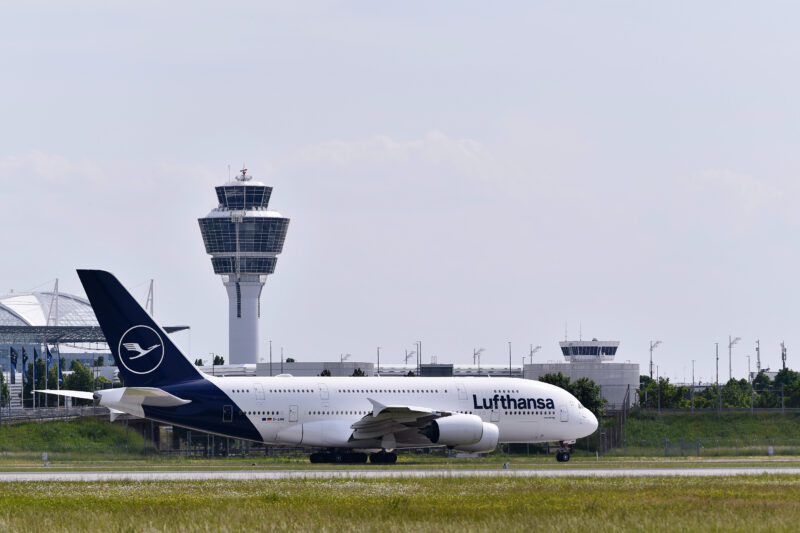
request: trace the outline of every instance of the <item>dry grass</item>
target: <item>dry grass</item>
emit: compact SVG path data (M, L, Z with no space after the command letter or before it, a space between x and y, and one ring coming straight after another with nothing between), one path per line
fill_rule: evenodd
M800 476L761 476L728 478L502 479L471 478L449 479L439 478L380 480L290 480L270 482L114 482L92 483L8 483L0 485L0 530L53 532L66 531L252 531L275 530L310 531L542 531L549 530L572 531L796 531L800 520Z

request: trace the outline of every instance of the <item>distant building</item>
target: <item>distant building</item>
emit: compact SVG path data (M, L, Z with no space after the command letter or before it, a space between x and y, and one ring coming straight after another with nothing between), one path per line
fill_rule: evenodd
M572 381L585 377L593 381L601 387L602 394L608 403L607 408L612 410L621 409L626 402L629 408L635 401L636 391L639 387L639 365L635 363L620 363L612 362L619 347L619 341L601 341L594 339L590 341L567 341L559 343L565 362L554 362L525 364L523 374L526 379L538 379L544 375L561 373Z
M357 369L361 370L365 376L371 376L375 375L375 364L371 362L348 361L340 362L295 362L287 363L273 362L270 370L270 363L257 363L255 366L255 375L260 376L276 376L282 373L300 377L308 377L319 376L325 371L329 372L331 376L352 376Z

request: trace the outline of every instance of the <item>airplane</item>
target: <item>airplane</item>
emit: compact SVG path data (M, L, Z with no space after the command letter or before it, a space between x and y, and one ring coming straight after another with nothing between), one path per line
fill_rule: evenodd
M533 380L499 377L296 377L286 374L270 377L224 377L208 375L195 366L111 273L98 270L77 270L80 279L118 367L124 387L94 391L42 390L38 392L88 399L110 410L112 421L122 413L184 428L266 444L311 447L324 449L309 456L312 463L357 463L394 464L398 458L395 450L406 448L446 447L462 452L489 453L501 443L558 442L557 462L567 462L575 440L592 434L598 427L597 418L570 393L558 387Z

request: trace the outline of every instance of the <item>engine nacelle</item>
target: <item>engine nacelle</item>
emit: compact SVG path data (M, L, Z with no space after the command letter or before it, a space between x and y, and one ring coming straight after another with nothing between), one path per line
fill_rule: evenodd
M474 444L480 441L483 434L484 424L481 418L475 415L456 414L449 416L440 418L432 421L423 428L422 432L432 443L453 446Z
M462 451L482 453L488 453L493 451L497 447L499 440L499 428L494 424L484 422L481 439L474 444L454 446L456 450Z

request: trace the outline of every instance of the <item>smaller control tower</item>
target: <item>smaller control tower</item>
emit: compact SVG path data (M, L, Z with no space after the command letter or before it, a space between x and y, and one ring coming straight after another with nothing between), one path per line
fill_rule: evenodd
M210 255L215 274L221 275L229 297L229 344L228 363L233 364L257 363L259 354L259 341L258 320L260 316L260 295L268 275L274 273L278 255L282 250L290 220L267 208L273 188L251 179L244 167L234 180L215 188L219 205L205 217L198 220L206 251Z

